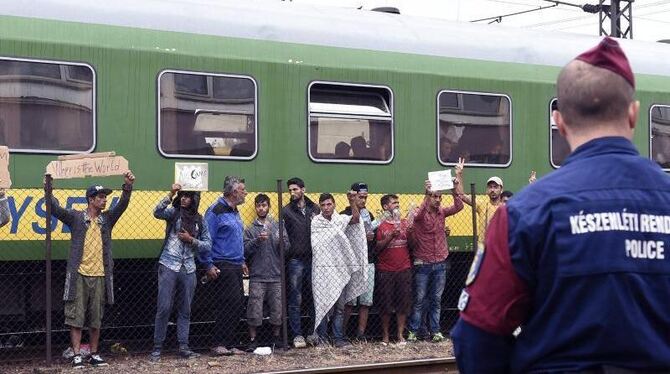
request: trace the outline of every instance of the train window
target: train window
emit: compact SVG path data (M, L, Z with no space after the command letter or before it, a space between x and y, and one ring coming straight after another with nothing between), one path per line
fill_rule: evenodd
M319 162L373 163L390 163L393 157L393 125L392 92L388 87L377 86L319 82L313 82L309 88L309 125L308 129L309 155L312 160Z
M560 134L552 115L553 111L557 109L557 99L555 98L551 100L549 107L549 114L548 114L550 130L550 162L553 167L556 168L560 167L571 151L566 139Z
M91 152L95 146L95 82L93 69L85 64L0 58L0 145L7 145L12 152L35 153L53 153L62 154Z
M497 94L454 91L441 91L438 95L438 130L438 160L444 165L457 163L459 157L464 158L467 165L480 166L505 167L511 163L511 101L508 96Z
M250 77L244 76L173 71L163 71L159 78L159 101L158 128L159 150L165 157L194 158L214 158L248 160L254 158L257 152L257 91L256 82Z
M670 169L670 106L662 105L653 105L650 110L650 151L651 159L658 163L663 168L667 170Z

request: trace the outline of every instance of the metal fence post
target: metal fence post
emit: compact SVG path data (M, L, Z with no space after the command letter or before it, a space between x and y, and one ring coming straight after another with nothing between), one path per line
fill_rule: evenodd
M473 249L476 253L478 246L477 221L477 217L476 198L476 190L475 183L470 183L470 192L472 204L471 203L472 216L473 238Z
M51 289L52 251L51 232L52 206L51 202L52 196L52 178L50 174L46 174L44 179L45 183L44 186L46 210L46 222L45 249L46 271L46 301L46 362L47 366L51 366L52 360L52 349L51 345L52 341L52 306Z
M283 316L282 333L283 345L285 349L288 347L288 340L287 325L288 321L287 308L286 281L285 251L284 240L284 224L282 212L283 204L282 194L283 196L282 179L277 179L277 191L278 211L279 233L280 259L281 267L280 265L281 277L281 290L282 310Z

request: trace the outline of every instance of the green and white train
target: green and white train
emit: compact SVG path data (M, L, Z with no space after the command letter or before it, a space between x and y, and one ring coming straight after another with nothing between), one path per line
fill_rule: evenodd
M0 231L0 314L8 318L0 333L19 325L25 332L39 329L39 323L31 323L44 309L43 267L45 222L42 183L45 165L58 155L110 151L125 156L137 178L133 200L115 232L115 256L119 272L150 273L160 246L164 226L150 215L153 207L174 179L174 162L208 162L210 192L204 195L202 206L214 200L226 174L244 176L250 192L274 191L277 178L303 177L310 192L344 192L353 181L365 180L376 193L419 194L427 172L452 166L459 157L466 157L466 182L483 183L491 174L502 177L508 190L522 189L531 169L541 176L560 166L569 149L549 119L555 96L555 81L560 68L577 54L598 43L596 37L510 29L350 9L312 7L283 2L179 0L108 1L26 0L0 2L0 144L10 147L13 185L9 193L12 222ZM637 93L642 109L634 141L642 153L670 169L670 45L621 40L636 75ZM91 180L57 180L55 195L69 207L82 207L83 191ZM54 220L54 258L63 260L67 252L68 229ZM469 211L453 218L452 235L466 237L473 231ZM118 324L123 322L121 311L133 302L119 297ZM134 285L117 275L117 285L126 290ZM101 179L106 185L120 185L121 177ZM62 287L60 278L54 278L54 286Z

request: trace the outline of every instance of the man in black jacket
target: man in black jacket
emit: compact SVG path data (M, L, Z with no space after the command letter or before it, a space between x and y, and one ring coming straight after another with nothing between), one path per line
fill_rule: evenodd
M299 178L295 177L287 180L287 186L291 196L291 202L282 208L282 214L286 231L288 235L290 246L286 256L287 265L288 301L288 312L289 326L293 337L293 344L295 348L306 348L306 342L302 334L301 317L302 296L304 284L308 289L311 282L311 269L312 251L310 237L310 225L312 218L320 213L319 206L305 196L305 183Z

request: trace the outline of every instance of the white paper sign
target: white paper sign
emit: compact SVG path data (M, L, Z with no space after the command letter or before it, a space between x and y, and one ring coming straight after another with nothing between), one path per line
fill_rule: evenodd
M10 189L11 185L11 177L9 171L9 157L10 155L8 147L4 146L0 146L0 188Z
M175 165L175 183L179 183L182 187L182 190L189 191L208 191L208 163L181 163L177 162Z
M433 191L449 190L454 188L451 172L451 170L443 170L441 171L428 172L428 178L431 184L431 187Z

